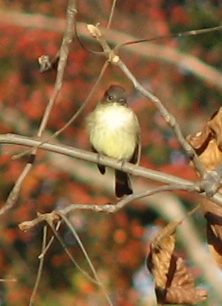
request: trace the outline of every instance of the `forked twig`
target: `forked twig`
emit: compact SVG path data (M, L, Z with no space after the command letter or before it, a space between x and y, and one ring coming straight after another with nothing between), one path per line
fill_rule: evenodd
M38 257L40 259L45 256L46 253L49 249L55 239L55 236L52 236L47 244L44 249ZM56 226L55 230L58 231L60 227L61 223L61 220L59 220L56 225Z

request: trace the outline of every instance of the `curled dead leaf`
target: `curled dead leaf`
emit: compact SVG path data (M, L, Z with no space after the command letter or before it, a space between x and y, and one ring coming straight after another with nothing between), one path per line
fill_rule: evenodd
M147 259L147 265L155 280L155 290L158 304L186 304L193 305L207 298L207 291L203 289L196 289L195 286L194 279L191 273L184 263L183 259L174 255L175 241L175 232L177 225L181 222L172 222L162 230L152 239L150 247L150 252Z
M153 275L155 279L156 286L160 288L165 288L167 281L167 277L170 266L171 259L175 246L175 239L174 235L175 231L175 227L179 224L176 222L172 222L165 227L152 239L150 249L151 247L151 251L149 254L147 264L148 268ZM158 269L155 268L158 267Z
M206 200L200 204L205 217L207 221L206 232L208 244L210 250L212 255L220 269L222 269L222 210L221 206L218 205L211 201Z
M214 113L209 121L204 126L202 131L194 135L187 136L187 140L193 148L194 148L202 163L208 171L212 170L219 166L222 162L222 106L218 111Z
M215 170L216 173L221 172L220 168L222 163L222 107L220 107L218 111L215 112L211 118L205 125L202 131L193 136L189 135L187 138L188 141L195 150L199 156L200 160L207 170L210 171ZM206 232L208 244L210 251L218 266L222 269L222 207L211 201L204 200L201 204L202 211L207 221ZM218 183L219 193L222 193L221 184L220 180ZM209 181L209 182L213 187L213 182Z

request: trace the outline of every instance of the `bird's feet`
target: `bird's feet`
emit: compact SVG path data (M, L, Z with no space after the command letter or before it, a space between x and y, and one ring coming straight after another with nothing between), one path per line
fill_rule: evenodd
M97 164L99 170L101 174L105 174L105 166L100 164L100 162L103 158L105 156L101 153L98 153L97 158L98 163Z

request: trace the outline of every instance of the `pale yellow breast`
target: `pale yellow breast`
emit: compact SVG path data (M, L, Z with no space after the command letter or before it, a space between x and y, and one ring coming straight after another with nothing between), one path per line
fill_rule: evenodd
M90 137L90 141L94 148L99 152L110 157L118 159L123 159L130 160L134 152L137 141L139 130L139 125L137 119L135 115L131 109L121 105L117 103L118 104L98 105L93 113L89 117L88 122L88 126Z

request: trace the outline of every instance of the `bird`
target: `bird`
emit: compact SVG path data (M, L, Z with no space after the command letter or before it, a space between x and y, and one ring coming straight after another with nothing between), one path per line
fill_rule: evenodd
M89 140L93 151L99 154L99 156L105 156L117 159L119 161L124 162L126 161L135 164L139 164L141 150L140 131L140 127L137 116L127 103L127 94L125 89L119 85L113 84L105 91L102 99L97 104L95 108L86 118L86 126L89 136ZM125 195L129 195L133 193L132 187L129 174L120 170L115 170L115 193L117 198L121 198ZM106 169L104 165L98 164L98 168L101 174L105 174Z

